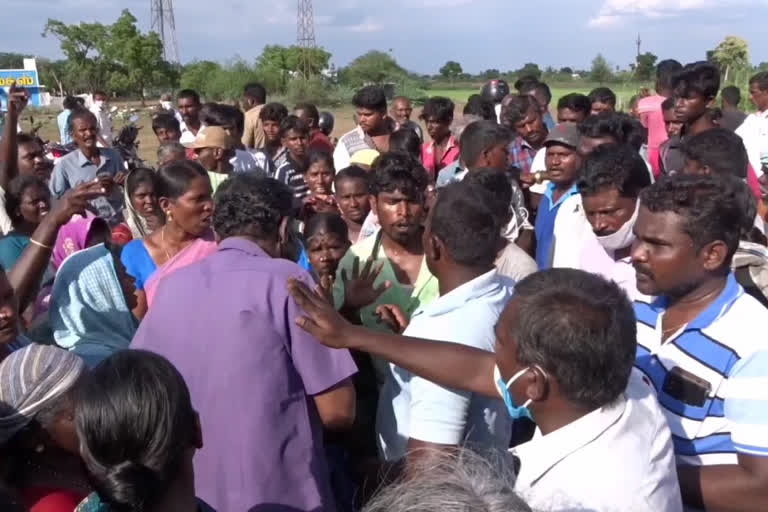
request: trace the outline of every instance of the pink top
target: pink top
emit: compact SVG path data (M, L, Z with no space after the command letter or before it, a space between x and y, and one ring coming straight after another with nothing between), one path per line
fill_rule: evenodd
M662 143L668 139L665 126L661 105L667 99L659 95L654 95L648 97L642 98L638 103L637 109L640 116L641 123L648 129L648 146L649 150L654 150L659 148Z
M460 152L457 139L451 134L445 152L439 162L435 160L434 145L434 141L426 142L422 145L422 163L429 176L434 180L440 170L458 160Z

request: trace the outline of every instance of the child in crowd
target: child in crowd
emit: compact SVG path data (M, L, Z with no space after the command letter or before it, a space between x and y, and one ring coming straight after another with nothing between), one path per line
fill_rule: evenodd
M309 190L309 195L304 198L303 208L301 217L306 220L316 213L338 213L338 208L333 192L333 184L335 172L332 156L325 152L320 151L316 152L311 152L308 158L308 165L303 174L304 181Z
M314 215L306 224L304 228L304 236L307 254L316 278L322 289L330 293L339 263L350 246L349 236L347 226L343 219L338 214L325 212Z
M361 233L363 224L371 209L369 194L369 181L368 172L357 166L350 166L340 171L335 177L335 199L342 217L347 226L350 240L353 244L365 237Z

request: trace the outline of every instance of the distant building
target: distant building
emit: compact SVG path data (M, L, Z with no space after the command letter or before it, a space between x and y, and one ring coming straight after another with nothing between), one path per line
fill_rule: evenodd
M40 84L36 65L36 61L33 57L32 59L24 59L24 68L20 69L0 70L0 110L7 111L7 97L8 91L11 85L16 84L27 89L30 93L30 98L29 105L38 106L47 106L50 102L50 95L44 91L45 87Z

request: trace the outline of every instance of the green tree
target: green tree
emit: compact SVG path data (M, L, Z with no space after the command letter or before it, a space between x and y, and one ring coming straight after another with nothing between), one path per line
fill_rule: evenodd
M574 72L572 68L570 67L563 67L559 69L559 73L562 74L572 75Z
M210 94L210 84L214 77L222 71L222 67L218 63L204 60L205 61L196 61L184 66L181 76L180 83L180 87L184 89L192 89L207 98Z
M69 25L57 20L49 19L44 28L42 36L52 35L59 39L62 51L67 59L65 78L67 82L67 88L71 90L91 90L106 88L111 73L115 68L114 64L105 53L106 42L108 38L108 30L106 26L100 23L81 23L77 25Z
M635 66L635 75L637 79L646 81L651 80L654 74L656 62L659 58L654 54L650 52L645 53L637 56Z
M610 82L613 77L613 72L610 65L604 57L600 53L593 59L590 74L590 80L600 83Z
M448 61L439 70L440 75L445 78L453 81L460 77L463 72L462 66L458 62L454 61Z
M715 49L707 53L708 60L712 60L719 66L723 76L723 82L727 82L729 75L733 73L751 69L748 44L744 39L734 36L727 36Z
M542 71L536 63L525 63L524 66L514 72L518 77L531 76L537 79L540 79L542 75Z
M346 67L339 71L339 81L344 84L353 87L357 87L368 84L382 84L388 82L396 82L400 81L407 76L407 72L401 67L398 64L392 56L387 53L373 50L355 59Z
M257 68L265 73L280 76L280 90L284 90L289 79L299 73L304 73L305 58L309 75L317 75L328 68L331 54L322 48L315 48L307 49L296 46L266 45L257 60Z
M29 55L12 52L0 52L0 69L19 69L23 67L23 59L32 57Z
M480 78L489 80L492 79L498 78L501 74L499 70L494 68L491 68L486 70L479 75Z
M128 10L124 10L114 24L106 25L99 23L81 23L77 25L68 25L60 21L49 19L44 29L43 36L52 35L59 39L62 51L67 58L66 67L58 70L57 75L63 75L59 82L68 81L67 89L109 89L115 92L127 92L139 95L143 103L146 90L152 87L169 86L177 80L178 74L173 66L163 60L163 45L157 33L141 34L136 25L136 19Z

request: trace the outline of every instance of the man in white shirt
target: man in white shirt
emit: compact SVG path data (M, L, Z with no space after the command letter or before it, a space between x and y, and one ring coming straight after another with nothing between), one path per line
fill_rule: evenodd
M538 272L518 283L496 326L495 354L458 344L442 343L370 331L348 323L320 296L301 283L289 281L289 290L306 315L297 319L298 324L327 346L355 348L382 357L433 382L483 395L503 397L511 418L532 417L541 434L512 450L521 459L516 488L536 509L561 511L586 510L599 512L630 511L680 512L682 507L669 428L648 380L632 376L636 347L635 319L630 301L617 285L598 276L574 269L552 269Z
M597 148L586 158L578 185L579 195L572 198L568 204L564 203L555 225L555 253L558 257L555 266L575 268L598 274L617 283L634 300L648 300L647 296L639 293L636 288L635 273L630 256L631 246L634 239L633 228L637 215L639 193L652 183L644 161L634 149L626 145L607 144Z
M458 343L493 353L495 337L493 326L513 292L513 281L498 275L494 266L501 230L488 206L493 199L484 188L457 182L442 189L426 223L423 239L427 266L439 283L440 297L414 312L405 331L405 335ZM443 450L447 447L470 443L482 448L507 449L511 432L511 422L501 401L465 391L443 387L395 365L390 365L391 372L381 391L376 427L380 452L386 460L397 460L407 456L409 467L417 459L429 453L424 448ZM381 306L389 310L398 306Z
M762 166L768 166L768 72L762 72L753 76L750 80L750 96L757 109L756 113L750 114L736 132L743 139L752 167L760 178L764 171Z
M202 107L199 94L195 91L190 89L184 89L177 94L177 108L182 118L180 143L185 144L193 143L198 132L202 126L200 119L200 111Z
M107 95L102 91L96 91L93 95L93 103L90 109L96 117L98 125L98 142L101 147L111 147L112 143L112 133L113 129L107 102Z

